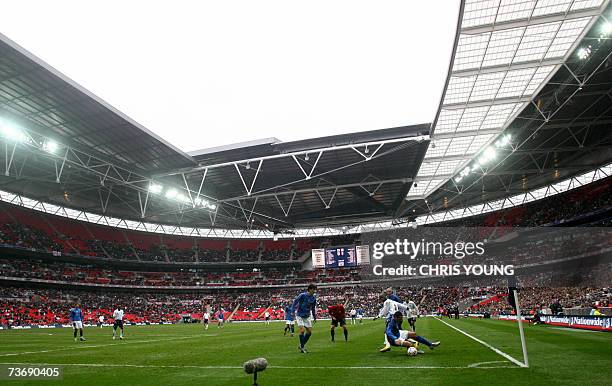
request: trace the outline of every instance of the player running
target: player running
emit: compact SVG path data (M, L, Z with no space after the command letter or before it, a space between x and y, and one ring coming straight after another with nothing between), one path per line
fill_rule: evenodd
M264 315L265 319L265 324L268 325L270 324L270 312L267 310L266 310Z
M415 303L411 300L409 300L407 304L408 306L408 311L407 309L408 317L408 322L412 331L416 333L416 321L419 315L419 311L418 308Z
M73 327L74 341L77 342L77 330L80 336L80 341L84 341L86 340L83 336L83 313L80 307L80 303L77 303L75 307L70 309L70 315L69 319Z
M114 320L113 328L113 332L112 339L115 340L116 338L116 331L118 327L120 331L119 339L123 340L124 334L124 328L123 324L124 312L120 307L117 307L113 312L112 316Z
M203 315L203 322L205 330L208 330L209 325L210 315L208 311L206 310Z
M342 304L333 305L328 307L328 312L331 318L331 327L330 331L331 337L331 341L334 342L335 340L335 329L339 324L343 329L344 336L346 341L348 341L348 331L346 325L345 314L346 314L344 306Z
M220 308L217 314L218 324L218 328L222 328L224 324L224 312L225 312L223 308Z
M316 322L316 296L315 298L316 285L310 284L307 289L307 291L300 294L294 301L292 305L292 309L295 310L297 323L299 328L299 336L300 342L299 349L301 353L307 353L305 346L309 339L312 333L312 326L313 322Z
M440 341L431 342L422 336L418 336L415 332L407 330L402 330L403 315L401 311L397 311L393 316L392 320L389 323L386 328L385 333L391 346L408 347L414 347L418 350L418 344L421 343L432 349L440 345Z
M286 335L289 330L292 338L294 335L294 313L292 307L288 305L289 306L286 306L284 311L285 313L285 323L284 336L287 336Z

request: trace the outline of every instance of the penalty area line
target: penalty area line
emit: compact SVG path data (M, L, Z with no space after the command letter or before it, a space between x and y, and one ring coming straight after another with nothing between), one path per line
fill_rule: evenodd
M468 337L486 347L505 358L511 362L522 368L526 368L525 364L519 361L508 354L479 339L460 329L443 320L436 317L433 318L437 320L450 327L460 333Z
M150 368L183 369L238 369L242 370L244 366L218 365L149 365L127 364L80 363L38 363L16 362L0 362L0 365L31 366L63 366L86 367L103 367L126 368ZM482 362L484 363L471 364L467 366L376 366L274 366L274 365L266 367L269 369L288 369L292 370L299 369L321 370L338 369L346 370L375 369L471 369L486 369L499 368L512 369L518 367L496 366L474 366L493 362Z

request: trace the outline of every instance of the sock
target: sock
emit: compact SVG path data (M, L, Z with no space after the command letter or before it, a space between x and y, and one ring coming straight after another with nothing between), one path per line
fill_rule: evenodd
M331 336L331 340L334 341L335 339L335 330L333 329L330 330Z
M80 334L80 337L83 337L83 329L81 329L79 330Z
M78 337L77 336L77 330L75 329L73 330L74 338Z
M120 333L120 337L123 337L123 329L121 329Z
M305 335L302 333L299 334L300 346L303 348L305 344Z
M294 325L292 325L290 326L291 334L294 334Z
M304 336L304 346L307 343L311 335L312 334L307 332Z
M345 341L348 341L348 330L346 329L345 328L343 332L344 332Z
M417 342L422 343L428 346L429 347L431 347L431 342L429 341L425 338L421 336L417 336L414 338Z

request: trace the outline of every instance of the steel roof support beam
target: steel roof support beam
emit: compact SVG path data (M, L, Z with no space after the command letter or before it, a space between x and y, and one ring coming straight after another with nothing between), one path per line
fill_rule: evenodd
M311 149L272 155L248 158L213 164L200 166L193 168L182 169L165 173L156 174L152 178L156 178L181 174L182 173L189 174L199 172L207 168L210 169L230 166L230 167L236 164L245 164L248 162L257 162L262 160L277 159L292 157L300 155L307 155L320 152L328 152L346 149L350 149L359 146L373 146L383 144L406 142L412 141L421 142L429 139L429 135L421 135L419 136L414 136L367 142L352 144L332 146Z

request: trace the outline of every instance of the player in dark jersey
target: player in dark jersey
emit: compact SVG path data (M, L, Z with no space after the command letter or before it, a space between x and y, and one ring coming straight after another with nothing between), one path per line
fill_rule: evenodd
M344 338L345 336L345 341L348 341L348 331L346 325L346 312L344 307L341 303L336 305L328 306L328 312L331 318L331 327L330 331L331 337L331 341L334 342L335 340L335 328L339 326L343 327Z

